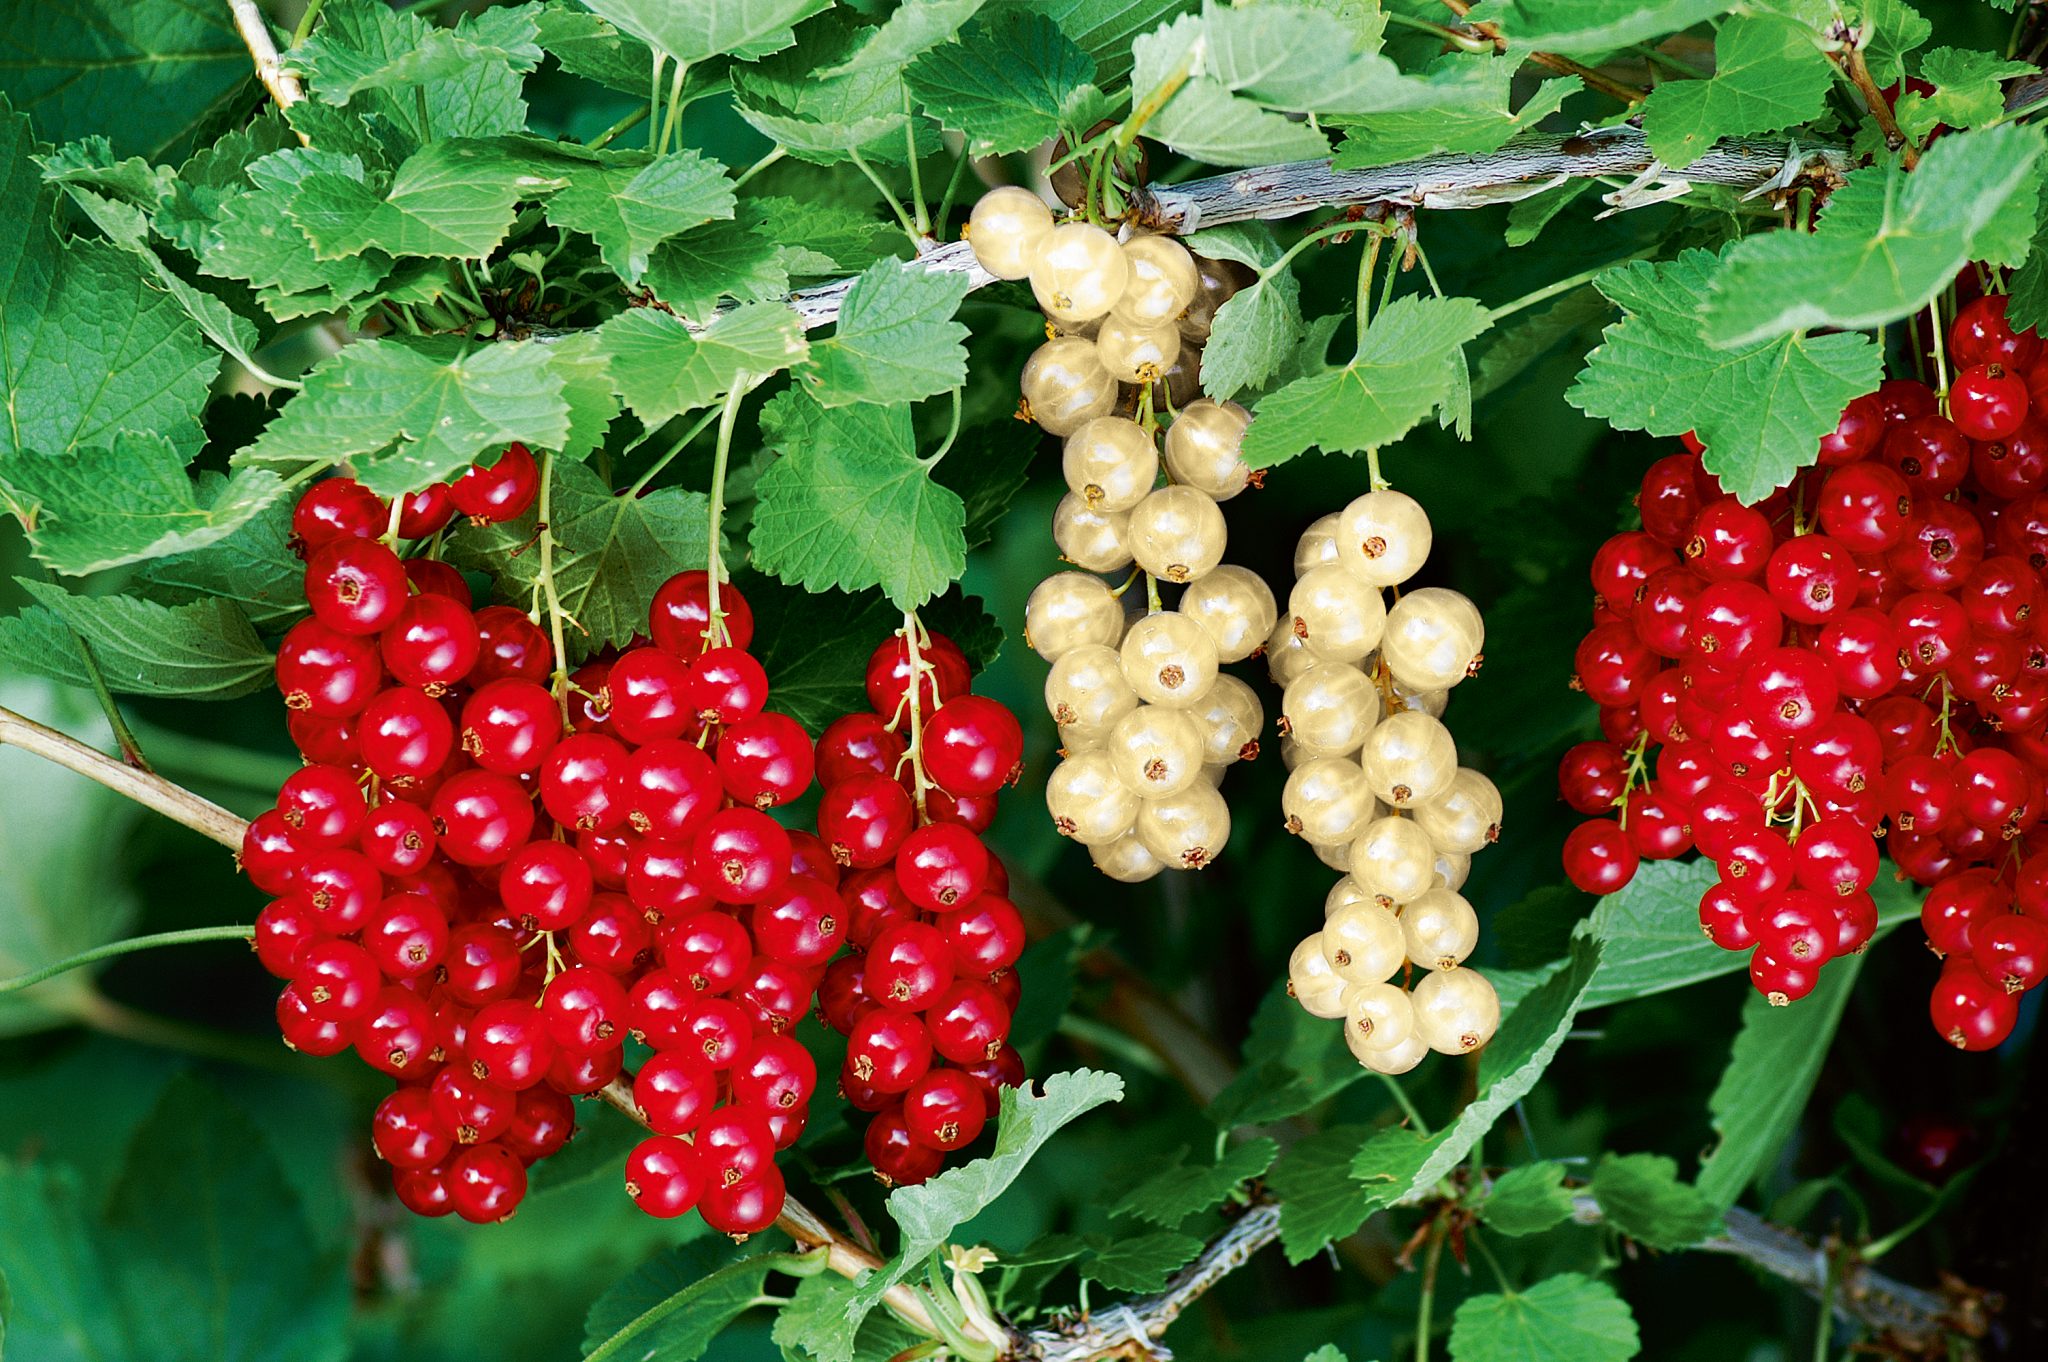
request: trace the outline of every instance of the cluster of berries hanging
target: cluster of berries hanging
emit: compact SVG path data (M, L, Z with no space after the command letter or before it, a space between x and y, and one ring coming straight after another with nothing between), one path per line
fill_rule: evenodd
M856 1109L872 1114L864 1140L870 1162L888 1184L916 1184L936 1174L947 1155L973 1142L996 1112L999 1089L1024 1081L1022 1059L1007 1042L1020 990L1013 968L1025 945L1022 918L1007 897L1008 874L980 838L995 816L999 792L1020 774L1023 735L1015 717L994 699L971 694L969 661L953 641L911 623L875 651L866 670L869 710L842 716L828 726L818 744L817 776L824 792L817 816L818 844L834 881L848 953L826 967L817 993L821 1018L848 1039L839 1088Z
M2048 853L2026 848L2048 805L2048 640L2043 571L2048 564L2048 430L2029 417L2048 386L2040 339L2007 326L2003 296L1963 306L1948 333L1948 353L1961 368L1945 399L1923 383L1896 379L1850 404L1820 449L1819 464L1753 508L1728 495L1702 465L1697 444L1652 464L1640 487L1641 530L1614 535L1593 560L1594 626L1577 648L1575 684L1600 704L1605 741L1578 744L1563 758L1559 788L1574 810L1598 816L1571 833L1563 856L1568 877L1587 892L1610 893L1630 881L1641 858L1674 858L1697 845L1722 872L1699 906L1701 928L1724 949L1749 951L1752 981L1776 1005L1804 997L1827 961L1865 948L1879 919L1869 890L1879 870L1879 835L1900 873L1930 888L1922 916L1929 945L1945 961L1930 1004L1935 1030L1960 1049L1992 1048L2013 1028L2019 994L2048 977Z
M997 188L973 209L969 239L979 263L1001 279L1029 279L1051 335L1023 370L1024 411L1047 432L1064 438L1063 471L1070 490L1055 511L1053 534L1062 555L1079 568L1042 581L1026 605L1027 639L1053 667L1046 684L1046 705L1060 728L1064 760L1048 779L1047 805L1059 831L1087 845L1095 865L1117 880L1139 882L1165 869L1198 869L1212 862L1228 840L1231 815L1217 787L1230 763L1256 756L1264 709L1249 684L1219 669L1257 653L1277 620L1275 597L1255 572L1222 563L1227 533L1220 506L1252 483L1239 449L1250 416L1240 406L1199 397L1199 351L1216 310L1242 282L1233 265L1200 259L1168 235L1135 235L1124 241L1083 220L1056 223L1044 202L1021 188ZM1148 611L1127 617L1121 598L1142 574ZM1176 610L1161 605L1160 585L1183 588ZM1098 577L1134 567L1122 588Z
M966 926L950 935L987 975L1013 961L1022 931L1007 903L974 914L990 865L972 832L942 822L913 834L910 797L893 769L873 780L897 793L887 830L843 797L844 745L821 749L836 786L820 818L832 841L785 829L767 813L808 791L819 755L796 720L767 709L769 677L752 654L753 614L739 590L700 570L675 575L654 594L646 639L596 656L572 675L535 617L505 604L475 609L466 579L434 555L454 515L509 521L533 504L539 479L532 457L516 444L493 465L407 498L396 508L346 477L314 484L294 511L310 613L281 642L276 669L294 740L308 763L248 828L240 863L272 901L257 918L257 951L284 986L276 1012L287 1044L318 1056L349 1050L399 1082L374 1116L374 1147L392 1165L398 1198L417 1213L495 1222L511 1214L526 1191L528 1165L558 1150L575 1129L571 1097L626 1085L651 1135L630 1154L625 1188L644 1211L667 1218L696 1209L714 1229L744 1235L774 1223L786 1196L774 1157L802 1132L818 1074L810 1053L791 1035L862 910L840 884L842 866L886 867L903 844L901 896L936 893L946 909L1004 940L995 950ZM980 773L1011 774L1021 743L962 694L925 723L927 763L966 802L993 792ZM653 1050L635 1076L622 1073L629 1037ZM949 698L966 690L965 660L936 684ZM869 692L889 698L884 645ZM999 1072L1021 1079L1013 1053Z
M1478 670L1484 632L1478 609L1462 594L1439 587L1397 591L1426 561L1433 537L1422 506L1402 493L1381 488L1314 522L1298 541L1289 610L1266 647L1271 676L1284 687L1281 754L1290 773L1281 798L1287 830L1308 840L1324 863L1347 872L1325 898L1323 927L1300 942L1290 958L1288 990L1311 1015L1345 1021L1345 1042L1362 1065L1387 1075L1408 1072L1430 1051L1465 1054L1485 1045L1499 1024L1499 1000L1486 978L1462 964L1478 942L1479 920L1461 893L1473 854L1498 839L1503 801L1489 778L1459 764L1454 739L1441 721L1449 689ZM1381 594L1391 588L1397 597L1390 611Z

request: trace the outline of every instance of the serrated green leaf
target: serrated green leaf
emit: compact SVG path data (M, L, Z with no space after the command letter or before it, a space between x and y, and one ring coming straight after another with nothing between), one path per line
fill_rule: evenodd
M592 1306L585 1328L585 1362L628 1355L643 1359L659 1358L664 1362L695 1362L722 1330L748 1308L761 1291L768 1272L791 1264L798 1255L780 1253L758 1254L734 1261L730 1244L708 1236L660 1254L606 1292Z
M290 126L272 111L198 149L178 170L152 212L152 228L181 249L197 257L222 202L247 188L246 167L259 158L293 144ZM323 107L304 100L303 107Z
M1298 302L1299 285L1290 270L1281 270L1239 291L1218 308L1213 319L1211 335L1202 353L1201 378L1204 393L1219 402L1230 399L1247 389L1257 389L1273 377L1291 356L1305 334Z
M1595 285L1629 314L1607 330L1565 400L1617 427L1673 436L1691 430L1707 445L1705 464L1733 494L1752 505L1817 460L1819 438L1834 429L1843 407L1856 396L1874 390L1881 377L1882 355L1868 337L1856 334L1767 336L1729 349L1711 349L1700 335L1701 315L1732 266L1696 249L1666 263L1635 262L1601 275ZM1730 263L1746 243L1738 243L1727 253Z
M1861 0L1855 7L1860 13L1860 26L1865 32L1864 48L1866 61L1876 82L1882 86L1898 82L1906 76L1906 56L1925 44L1932 32L1932 25L1904 0Z
M644 98L649 90L652 52L642 40L621 32L615 25L571 0L547 0L536 19L539 44L569 73L597 82L610 89ZM687 81L686 77L685 98L691 93Z
M1495 22L1515 46L1564 53L1601 53L1686 29L1729 8L1724 0L1654 0L1650 3L1637 3L1633 0L1489 0L1471 9L1470 22Z
M831 78L879 68L900 68L933 47L950 40L978 12L988 0L903 0L880 25L866 31L848 57L819 71L821 78Z
M409 46L364 48L351 41L354 32L342 26L323 24L285 54L286 65L304 77L307 85L323 102L343 106L365 91L453 83L470 79L478 67L495 62L523 74L538 67L542 54L538 42L538 5L528 4L462 16L454 27L427 26Z
M1489 344L1479 353L1473 372L1473 396L1482 399L1505 387L1539 361L1562 352L1581 357L1592 349L1596 333L1612 316L1612 306L1590 285L1574 290L1549 305L1507 319L1492 331Z
M777 1310L771 1339L788 1354L819 1358L846 1348L847 1306L856 1289L853 1282L831 1273L821 1273L800 1280L789 1302ZM851 1356L859 1362L885 1362L919 1343L923 1338L885 1311L869 1315L853 1338Z
M279 319L329 310L374 288L390 269L390 260L379 252L337 261L320 260L308 235L289 217L305 181L318 176L362 177L363 171L359 157L294 146L250 162L246 174L255 187L221 201L198 251L200 274L246 281L257 288L268 309ZM304 299L303 310L285 299L294 296Z
M239 528L207 547L143 563L139 575L147 595L172 606L215 597L240 608L253 624L265 628L299 616L306 610L303 593L304 563L286 547L290 529L291 504L282 498L265 507ZM206 472L199 477L201 499L216 495L224 477Z
M1078 1270L1082 1278L1121 1292L1153 1292L1161 1290L1174 1273L1199 1255L1205 1243L1197 1237L1168 1231L1117 1237L1099 1236L1090 1241L1094 1251L1080 1259Z
M770 236L729 222L714 222L662 242L651 254L644 282L658 300L682 316L707 319L721 298L730 297L746 304L778 298L788 291L788 273L777 242Z
M958 39L927 51L905 72L904 81L920 104L946 127L964 133L976 147L999 153L1026 150L1060 133L1073 92L1095 80L1097 64L1045 14L1026 10L1006 10L976 20L961 32Z
M550 526L556 541L553 556L556 591L565 612L578 624L574 636L582 652L625 643L646 631L649 605L658 586L677 572L707 566L709 501L705 494L672 486L636 495L615 493L590 467L558 457L553 461ZM539 585L539 555L530 548L538 532L536 508L509 523L464 527L447 539L446 557L457 565L490 573L506 600L532 600Z
M1318 1254L1326 1244L1355 1232L1376 1207L1383 1205L1350 1170L1361 1154L1390 1139L1396 1139L1404 1154L1415 1138L1402 1131L1375 1131L1363 1126L1337 1126L1302 1138L1289 1146L1269 1174L1268 1183L1281 1205L1281 1242L1290 1262L1299 1264Z
M626 153L608 155L602 163L575 168L563 189L550 198L545 212L550 223L590 235L596 242L607 264L628 283L639 284L653 248L665 239L715 219L732 217L736 201L732 185L722 166L691 149L653 159Z
M1278 1154L1279 1145L1263 1135L1229 1147L1214 1165L1182 1166L1179 1156L1173 1160L1174 1166L1150 1177L1126 1194L1112 1210L1112 1214L1129 1216L1168 1228L1176 1227L1191 1215L1206 1211L1222 1203L1237 1186L1268 1171Z
M2036 224L2033 241L2024 264L2012 273L2008 281L2008 316L2013 327L2039 329L2048 325L2048 183L2044 183L2040 201L2036 208Z
M249 470L212 489L206 502L185 469L184 459L162 436L123 431L108 446L78 449L64 455L16 454L0 457L0 496L27 528L36 557L55 571L74 576L203 547L226 537L283 494L283 485L272 472Z
M251 64L226 7L166 0L73 0L65 4L13 4L0 11L0 92L14 108L34 117L43 135L60 143L95 133L108 133L119 152L157 156L182 143L251 78Z
M1609 1225L1651 1249L1668 1251L1692 1246L1722 1231L1720 1210L1706 1199L1699 1188L1680 1180L1675 1160L1651 1153L1622 1155L1607 1153L1596 1167L1589 1188Z
M2015 266L2025 257L2032 237L2044 146L2041 129L2009 124L1937 140L1910 176L1896 165L1878 165L1851 173L1845 186L1831 196L1814 233L1764 233L1731 245L1714 277L1704 333L1716 345L1737 346L1811 327L1866 328L1897 320L1922 308L1972 259Z
M315 96L331 104L347 104L372 120L383 120L402 150L416 149L434 138L476 138L523 131L528 113L521 93L524 75L515 63L523 62L535 30L530 8L491 10L467 20L454 34L481 33L482 42L471 44L472 57L460 63L460 79L437 78L417 56L422 52L446 55L455 39L435 36L447 31L416 13L402 13L375 0L329 0L310 43L320 43L309 60L303 45L292 60L309 65L308 85ZM375 77L358 85L365 73L389 73L390 79Z
M1716 34L1714 73L1710 79L1660 82L1642 106L1643 126L1652 152L1675 170L1688 165L1722 137L1775 131L1810 121L1822 114L1833 79L1830 63L1817 46L1813 29L1772 14L1731 17Z
M977 427L960 433L951 454L931 469L934 480L958 494L965 510L964 542L969 551L988 543L1017 494L1027 485L1029 468L1039 444L1036 433L1022 423L1007 420L997 425Z
M1344 367L1296 380L1267 394L1255 406L1256 417L1244 441L1244 457L1255 469L1283 462L1313 447L1347 454L1385 445L1397 440L1451 394L1452 375L1447 358L1489 325L1485 307L1467 298L1424 298L1412 295L1397 299L1374 318L1355 357Z
M1247 166L1280 161L1318 158L1329 154L1329 144L1323 134L1305 122L1297 121L1229 93L1224 86L1206 77L1190 78L1146 127L1147 135L1193 159L1220 166Z
M804 358L807 349L797 314L779 303L747 304L721 315L700 333L693 334L683 319L654 309L634 309L613 318L600 328L601 347L616 392L643 422L653 425L684 412L710 405L736 387L748 387Z
M382 496L394 497L456 474L482 455L518 440L536 449L558 449L570 433L563 377L550 368L548 346L535 342L502 342L477 347L465 353L450 343L369 340L354 342L312 369L303 389L250 447L235 456L237 466L268 468L282 473L351 461L357 479Z
M1829 963L1811 993L1794 1006L1772 1007L1764 994L1749 992L1727 1066L1707 1103L1718 1142L1702 1159L1696 1187L1712 1207L1725 1210L1766 1169L1795 1129L1816 1081L1865 958L1859 953Z
M1510 247L1520 247L1531 243L1556 216L1594 186L1594 180L1578 179L1510 205L1508 212L1508 226L1503 238Z
M1565 1273L1542 1280L1521 1293L1476 1295L1462 1302L1453 1319L1449 1348L1455 1362L1626 1362L1641 1350L1637 1327L1626 1303L1607 1284L1576 1273Z
M1342 1030L1310 1016L1281 986L1268 992L1255 1013L1244 1049L1246 1065L1210 1106L1210 1119L1223 1128L1268 1124L1306 1110L1363 1078L1365 1073L1343 1043Z
M778 50L793 42L792 25L828 7L832 0L586 0L591 10L680 63L691 64L724 54L753 59Z
M1083 1069L1049 1075L1041 1081L1039 1094L1027 1088L1004 1087L1000 1097L1001 1106L993 1150L988 1156L948 1170L920 1186L900 1187L889 1194L886 1206L903 1234L899 1257L862 1280L848 1307L849 1336L876 1306L887 1289L921 1266L957 1229L994 1201L1015 1179L1036 1152L1061 1128L1101 1104L1122 1100L1123 1082L1117 1075Z
M844 75L825 76L817 69L820 63L835 64L856 50L864 32L848 12L835 11L806 26L803 45L753 64L732 68L734 99L742 116L791 155L823 165L848 161L857 152L870 161L901 162L909 151L906 129L917 135L922 152L937 148L931 128L911 116L900 68L867 66Z
M1539 1233L1559 1225L1573 1215L1573 1195L1563 1185L1565 1170L1561 1164L1546 1161L1513 1169L1494 1181L1479 1205L1479 1215L1489 1228L1513 1237Z
M93 1231L97 1197L89 1197L71 1169L40 1161L0 1162L0 1256L7 1264L14 1305L3 1338L17 1354L47 1362L125 1362L138 1354L118 1312L108 1308L108 1269Z
M1514 58L1452 55L1442 58L1429 70L1427 81L1409 80L1400 100L1387 99L1389 110L1343 120L1346 136L1332 164L1339 169L1369 168L1446 152L1477 154L1492 152L1552 114L1582 86L1576 77L1543 81L1516 110L1511 107L1514 74L1519 64Z
M876 240L888 227L863 210L831 201L808 201L779 196L742 199L735 212L741 226L775 243L784 269L791 275L823 275L864 269L883 255Z
M110 689L117 693L225 699L257 690L268 683L273 659L239 608L226 600L201 600L173 607L127 595L78 596L52 583L17 578L18 585L41 606L0 621L0 655L34 673L75 685L90 685L90 679L78 657L76 635L87 642Z
M881 260L858 276L842 303L833 337L811 346L809 360L796 370L805 390L823 406L902 403L948 391L965 383L967 328L953 318L970 285L966 274L909 268L894 260Z
M1030 7L1052 19L1098 64L1097 81L1107 87L1132 71L1133 40L1167 20L1196 8L1194 0L1038 0Z
M2024 62L2005 61L1988 52L1942 47L1930 50L1921 61L1920 77L1937 88L1931 96L1910 90L1900 95L1894 110L1901 127L1912 139L1923 139L1937 127L1970 128L2000 117L2004 112L2004 96L2001 81L2034 74L2038 69Z
M900 609L913 609L945 589L965 569L964 506L958 494L935 482L915 451L908 408L871 406L826 409L794 392L777 399L763 415L764 434L780 455L758 482L750 545L754 566L814 591L835 588L852 591L878 585Z
M500 145L480 141L450 140L432 142L400 166L388 190L381 194L360 179L340 174L315 174L304 179L286 211L307 235L321 260L335 260L375 250L394 256L481 258L493 251L511 225L514 203L546 196L569 182L563 165L544 170Z
M1399 107L1414 96L1414 86L1390 60L1378 54L1379 35L1349 23L1330 10L1312 7L1269 4L1207 8L1200 21L1205 44L1199 72L1259 105L1283 111L1337 115L1358 114Z

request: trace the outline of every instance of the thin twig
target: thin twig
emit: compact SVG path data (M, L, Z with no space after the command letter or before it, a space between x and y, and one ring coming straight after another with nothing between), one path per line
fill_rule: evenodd
M271 34L265 17L255 0L227 0L238 33L251 55L257 77L280 108L287 108L304 100L306 96L297 76L282 67L280 55Z
M240 846L246 823L235 814L155 774L138 769L12 711L0 707L0 746L13 747L77 772L126 797L155 810L233 849Z
M1645 91L1624 84L1569 58L1543 51L1532 51L1527 54L1528 60L1562 74L1577 76L1589 87L1629 105L1641 103L1648 97ZM1468 24L1472 31L1491 41L1496 51L1507 51L1508 41L1493 23L1473 22ZM1444 0L1445 5L1462 20L1472 6L1465 0Z
M1835 59L1861 95L1868 110L1884 135L1888 146L1899 153L1904 168L1909 171L1915 168L1919 159L1919 150L1899 125L1892 107L1876 83L1864 55L1862 37L1858 37L1835 55Z

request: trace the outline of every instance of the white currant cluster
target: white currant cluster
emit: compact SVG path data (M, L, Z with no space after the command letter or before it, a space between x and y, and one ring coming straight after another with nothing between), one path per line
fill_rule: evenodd
M1054 514L1053 536L1063 556L1077 567L1042 581L1026 604L1027 640L1053 666L1046 683L1047 707L1060 728L1064 759L1048 779L1047 805L1059 831L1085 844L1098 868L1121 882L1144 881L1164 868L1197 869L1210 863L1228 840L1231 812L1217 788L1227 765L1256 755L1265 712L1251 686L1219 668L1256 654L1279 619L1275 597L1255 572L1222 563L1227 533L1220 506L1252 482L1239 448L1250 417L1244 408L1199 397L1199 350L1215 312L1238 282L1225 267L1200 261L1171 236L1139 235L1125 241L1086 221L1055 222L1044 202L1021 188L998 188L973 208L968 237L979 263L1001 279L1028 279L1049 322L1049 339L1026 363L1021 382L1029 418L1064 441L1063 469L1069 490ZM1122 595L1144 575L1148 613L1127 616ZM1176 610L1160 605L1160 584L1183 588ZM1121 588L1098 576L1136 567ZM1156 408L1170 415L1161 449Z
M1499 1024L1499 1001L1487 979L1462 964L1478 942L1478 918L1460 891L1473 854L1498 838L1503 801L1487 776L1459 765L1454 739L1441 720L1450 688L1478 669L1484 626L1474 603L1456 591L1432 587L1398 593L1390 610L1381 593L1411 578L1428 556L1433 533L1422 506L1401 492L1374 490L1311 525L1295 549L1295 587L1266 648L1271 676L1283 688L1281 753L1290 773L1282 797L1287 829L1307 839L1326 864L1347 872L1325 898L1323 927L1296 946L1289 963L1289 991L1311 1015L1344 1021L1347 1046L1363 1065L1385 1074L1406 1073L1430 1050L1459 1055L1484 1046ZM1411 989L1392 980L1423 970Z

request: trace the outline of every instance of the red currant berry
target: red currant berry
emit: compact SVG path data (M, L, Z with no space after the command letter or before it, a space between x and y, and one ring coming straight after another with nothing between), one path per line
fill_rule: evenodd
M364 764L384 780L401 785L429 780L447 765L456 748L454 726L444 706L418 690L393 687L380 693L363 712L358 727L358 743Z
M963 909L941 916L937 924L952 951L956 969L985 975L1014 965L1023 952L1026 936L1022 917L1010 900L987 891Z
M902 1093L931 1067L934 1041L924 1022L911 1013L878 1009L861 1017L849 1034L846 1069L855 1080L882 1093Z
M694 716L686 700L690 667L666 651L651 646L630 649L611 663L606 682L612 729L624 741L634 745L684 736L692 730Z
M660 1051L643 1064L634 1081L634 1102L650 1128L663 1135L678 1136L694 1131L715 1105L718 1094L718 1079L713 1070L696 1057L681 1051Z
M873 713L855 713L833 720L818 740L815 759L817 778L828 789L859 775L872 774L894 778L906 751L905 740L886 726L886 721Z
M901 1106L892 1105L871 1120L864 1136L864 1149L880 1180L886 1186L916 1186L935 1175L943 1165L943 1153L935 1147L913 1139Z
M542 1082L558 1048L543 1021L541 1012L528 1000L506 999L481 1007L468 1025L466 1050L472 1075L516 1092Z
M686 691L688 705L701 721L731 725L761 713L769 693L767 676L760 663L740 647L721 647L705 651L690 663Z
M686 846L718 806L724 794L713 759L693 744L674 738L648 744L632 752L620 770L626 823L637 833Z
M449 496L458 511L478 523L501 523L518 518L533 504L539 489L538 467L525 445L515 442L508 446L491 466L473 465L449 486Z
M373 537L383 532L388 522L389 511L382 499L352 478L339 477L322 480L309 487L294 506L289 543L303 556L309 557L327 545L346 539Z
M755 903L778 890L788 879L791 850L786 832L767 815L751 808L727 808L711 816L696 835L691 853L693 869L719 901L732 904Z
M436 791L430 805L441 850L457 864L473 867L500 865L531 838L535 812L525 792L513 777L489 771L469 770L454 775Z
M800 724L785 714L765 712L728 726L720 735L716 763L727 793L734 801L763 809L784 805L801 796L811 783L814 766L812 743Z
M509 606L488 606L476 612L474 619L479 634L480 652L470 680L479 686L496 680L517 679L539 684L546 682L553 668L552 651L546 635L537 624L523 612Z
M925 724L922 736L922 756L928 776L942 788L956 795L990 795L1016 779L1022 770L1023 735L1015 717L998 702L983 696L963 695L941 705Z
M279 644L276 665L276 681L288 709L324 718L341 718L358 714L370 703L383 677L375 641L335 630L316 618L308 618L294 625Z
M913 1141L946 1153L967 1146L981 1133L987 1118L982 1091L977 1081L958 1068L931 1070L905 1093L901 1114Z
M1012 1019L1011 1010L996 989L985 983L969 980L956 980L931 1006L925 1016L933 1048L943 1057L959 1065L995 1057L1008 1036Z
M471 923L452 930L443 957L445 976L441 985L450 998L473 1008L510 996L518 984L523 964L518 945L509 932L489 924Z
M786 1198L786 1188L782 1174L771 1164L753 1179L729 1184L712 1179L698 1203L699 1214L712 1229L736 1238L744 1238L771 1228L781 1214Z
M626 1193L642 1211L658 1218L676 1218L695 1208L708 1186L698 1151L687 1141L659 1134L638 1144L628 1158L625 1177Z
M397 527L399 536L408 540L427 538L446 528L458 513L446 483L436 482L403 498Z
M758 901L749 916L753 939L762 953L787 963L805 967L823 966L845 941L849 919L846 906L832 886L808 877L793 877Z
M526 1193L527 1173L519 1158L502 1144L486 1143L464 1150L455 1157L449 1168L448 1183L450 1201L456 1214L470 1223L497 1223L511 1218Z
M576 923L588 909L595 889L590 863L567 843L549 840L530 843L522 847L503 863L497 882L500 900L506 912L517 919L523 931L560 931Z
M826 841L834 860L841 865L866 870L889 863L915 826L915 810L908 792L892 777L872 774L855 776L827 789L820 803L817 818L818 834Z
M562 1048L586 1054L623 1045L629 1020L629 997L624 986L613 976L586 966L573 966L559 973L549 982L540 1005L548 1032Z
M451 931L445 911L423 895L399 892L383 899L362 929L361 942L385 977L398 980L417 978L438 966L447 949Z
M892 721L910 698L912 666L906 639L899 633L878 646L867 661L864 687L872 710L879 716ZM919 660L924 666L918 691L920 712L928 714L953 697L967 693L971 683L971 669L965 655L949 638L931 633L919 649Z
M1981 1051L1995 1048L2009 1036L2018 1017L2018 999L2000 984L1989 980L1968 960L1953 962L1945 966L1930 997L1930 1018L1937 1034L1958 1050Z
M1640 858L1624 831L1614 819L1598 818L1581 824L1567 837L1563 855L1563 864L1568 880L1583 892L1600 895L1617 892L1634 877Z
M818 1083L816 1065L808 1050L794 1038L781 1035L756 1036L742 1059L731 1068L730 1079L734 1101L766 1114L806 1107Z
M372 1144L378 1156L400 1170L426 1168L440 1163L454 1148L454 1137L436 1119L425 1087L411 1086L398 1088L379 1104L372 1118Z
M657 589L650 610L649 633L656 645L684 660L693 660L705 650L709 616L709 576L702 569L678 573ZM754 636L754 620L750 607L739 589L730 583L720 583L719 606L723 616L723 634L718 643L744 649L749 646Z
M315 618L330 628L347 635L366 635L381 632L393 623L409 597L410 588L401 562L389 547L373 539L347 538L332 542L312 555L304 573L304 592Z

